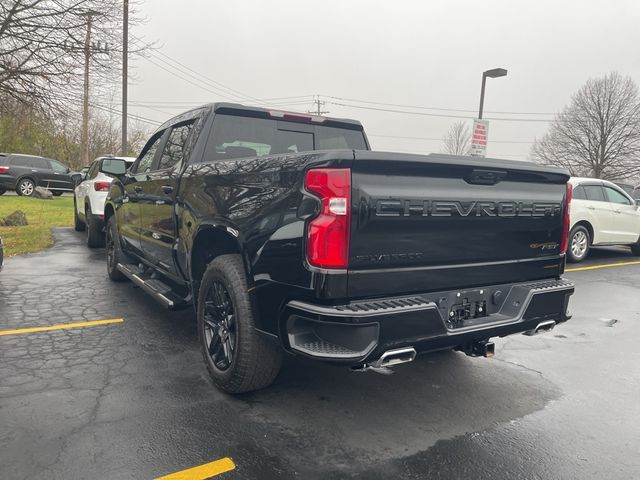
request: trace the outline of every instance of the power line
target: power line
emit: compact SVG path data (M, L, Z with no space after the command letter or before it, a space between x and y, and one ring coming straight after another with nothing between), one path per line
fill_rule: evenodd
M407 136L386 135L380 134L375 134L367 133L367 136L372 137L386 138L401 139L418 140L435 141L442 141L442 138L429 137ZM491 143L498 143L521 144L530 144L535 143L530 141L517 141L495 140L491 140Z
M403 108L426 109L424 110L444 111L470 113L474 113L478 111L476 110L430 107L411 105L379 102L357 99L353 99L328 95L322 95L326 97L337 100L386 106L390 106ZM502 114L523 115L555 115L556 112L524 112L502 111L488 111L484 113Z
M424 112L415 112L403 110L389 109L349 104L327 101L326 103L333 105L359 109L405 114L434 117L447 118L469 119L473 119L474 117L458 115L437 114ZM527 122L539 122L548 123L553 120L539 119L504 118L494 117L485 117L485 119L495 121Z

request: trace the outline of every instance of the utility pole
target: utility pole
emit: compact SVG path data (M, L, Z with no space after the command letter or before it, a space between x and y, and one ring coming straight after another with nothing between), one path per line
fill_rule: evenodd
M89 161L88 128L89 106L89 78L91 47L91 35L92 17L97 12L89 11L83 14L87 19L86 32L84 47L84 74L83 97L83 113L82 117L81 144L81 165L84 166L88 165Z
M122 124L121 155L126 156L128 152L127 141L127 123L128 115L127 111L128 101L128 20L129 0L123 0L123 47L122 70Z
M316 95L314 100L313 103L315 105L316 109L315 111L308 111L308 113L314 114L318 116L321 116L325 114L330 113L329 111L322 111L322 107L324 106L326 102L320 100L320 95Z
M109 53L109 46L105 43L103 47L100 41L95 44L91 44L91 33L93 17L100 14L100 12L90 10L80 15L87 18L85 42L83 47L84 53L84 74L83 97L83 108L81 138L81 165L86 166L89 162L89 144L88 140L89 120L89 78L91 55L95 52Z

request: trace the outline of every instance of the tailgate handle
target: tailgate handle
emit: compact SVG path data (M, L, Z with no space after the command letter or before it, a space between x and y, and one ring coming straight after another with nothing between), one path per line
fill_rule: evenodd
M493 170L479 169L474 169L465 179L468 183L472 184L485 185L494 185L498 183L504 179L507 175L506 171Z

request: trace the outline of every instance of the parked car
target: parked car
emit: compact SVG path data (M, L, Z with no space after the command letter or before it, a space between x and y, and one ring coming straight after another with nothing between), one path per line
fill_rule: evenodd
M2 238L0 236L0 271L2 271L4 264L4 246Z
M18 195L32 196L37 186L48 188L56 196L62 195L64 191L72 192L74 187L74 173L67 167L58 161L38 156L11 153L13 154L0 154L0 195L9 190L15 190Z
M129 279L170 310L194 305L201 351L210 376L221 389L235 394L268 386L279 372L283 352L366 370L385 371L393 365L412 361L417 354L453 348L472 356L492 356L494 347L490 337L547 331L568 319L567 306L574 284L562 278L569 227L568 171L524 162L437 154L419 155L371 151L360 122L290 113L230 104L214 104L186 112L166 122L154 133L129 171L112 182L105 207L107 271L113 281Z
M579 262L586 258L591 246L621 245L629 246L634 255L640 255L640 209L638 204L639 200L635 200L619 186L609 181L597 179L573 177L569 180L573 188L573 197L570 214L571 222L571 229L567 256L570 261Z
M111 182L114 176L123 174L132 165L135 158L127 157L102 156L95 159L88 168L83 180L74 190L74 222L76 231L87 231L86 238L88 246L92 248L104 246L104 206Z

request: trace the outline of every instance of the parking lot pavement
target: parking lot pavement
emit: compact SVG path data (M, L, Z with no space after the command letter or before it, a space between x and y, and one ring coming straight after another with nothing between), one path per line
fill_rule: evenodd
M640 264L569 272L577 287L571 304L574 318L546 335L498 339L495 359L472 359L451 351L429 355L396 369L394 376L361 373L291 358L271 389L233 398L218 392L208 379L198 349L192 312L169 313L130 283L114 284L107 279L102 251L88 250L77 233L62 228L55 231L56 246L44 252L9 259L0 279L0 479L152 479L197 466L182 478L202 478L210 474L226 479L285 479L494 478L551 479L563 478L624 479L640 477L640 355L636 344L640 334ZM637 261L624 249L593 250L590 260L579 267ZM31 327L60 325L114 319L106 324L3 335L7 331Z

